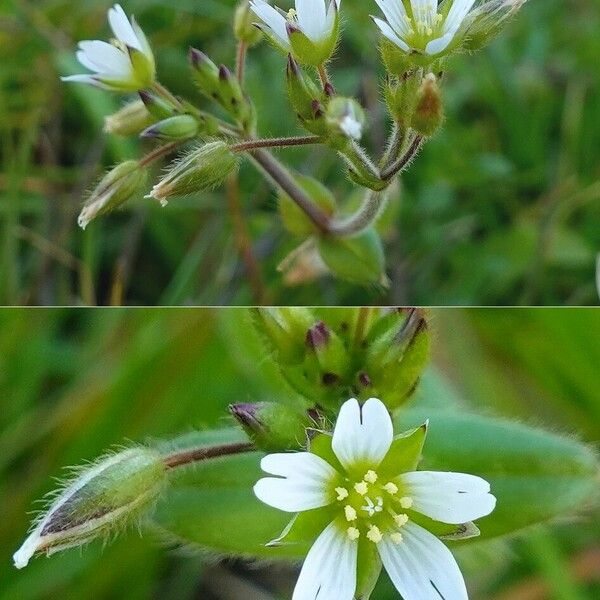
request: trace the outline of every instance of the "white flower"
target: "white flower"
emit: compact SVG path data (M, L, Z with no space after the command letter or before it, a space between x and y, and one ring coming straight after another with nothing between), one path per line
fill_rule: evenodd
M477 0L447 0L439 6L437 0L375 0L388 21L372 17L384 36L399 48L407 53L414 52L422 53L432 56L438 55L446 50L456 36L476 1Z
M149 87L154 81L156 68L153 53L146 36L133 17L130 22L121 6L117 4L108 11L108 19L112 30L116 38L112 44L97 40L80 42L77 57L78 61L85 67L91 70L94 74L85 74L63 77L62 81L81 82L114 91L136 91Z
M399 450L409 437L420 430L394 438L392 421L385 406L380 400L372 398L361 407L356 399L350 399L342 407L327 451L269 455L263 458L261 465L264 471L274 476L259 480L254 489L256 496L265 503L286 512L311 511L313 523L320 508L328 523L315 541L306 558L293 595L293 600L352 600L357 590L357 571L374 543L382 563L404 600L419 600L442 597L448 600L464 600L468 598L464 580L451 553L440 540L417 522L423 522L423 515L436 521L459 525L487 515L495 508L496 501L486 480L467 474L420 471L398 472L398 460L406 463ZM295 526L293 522L279 541Z
M293 53L296 58L302 62L318 66L329 59L335 48L339 30L339 10L342 0L330 0L328 7L325 0L295 0L295 8L286 13L277 7L273 7L264 0L251 0L251 7L253 11L263 22L267 26L267 30L262 29L276 45L286 52Z

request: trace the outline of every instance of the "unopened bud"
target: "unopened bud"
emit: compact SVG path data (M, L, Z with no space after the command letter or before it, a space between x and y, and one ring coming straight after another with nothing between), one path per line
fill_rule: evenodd
M96 538L108 536L124 526L143 517L161 493L165 479L165 467L160 455L152 449L137 447L111 455L82 470L78 476L68 484L37 523L33 530L13 557L16 568L24 568L35 553L44 553L49 555L64 549L83 545Z
M418 93L421 83L421 77L415 74L414 74L388 81L385 87L385 96L388 109L395 121L400 124L403 128L408 126L412 121Z
M414 390L429 359L430 339L428 324L424 311L414 308L394 310L374 324L367 338L367 350L365 358L365 372L368 373L372 391L382 397L389 409L395 409L407 400Z
M194 79L201 93L209 97L216 99L218 96L219 69L209 57L201 51L194 48L190 48L189 53L189 59L193 72Z
M168 141L179 141L189 139L195 137L199 131L199 124L197 120L190 115L178 115L166 119L154 124L147 128L140 134L142 138L153 138Z
M305 445L307 428L316 426L308 414L282 404L269 402L230 405L230 411L258 448L265 451L280 451L298 449Z
M126 137L136 135L155 122L156 118L150 113L141 99L126 104L120 110L113 114L105 117L104 131L109 134Z
M165 100L146 90L141 90L139 94L141 100L144 104L149 112L157 119L154 120L162 120L176 115L179 109L180 108L174 106Z
M354 100L337 96L330 101L327 108L326 119L330 133L335 136L340 136L357 141L361 139L364 125L366 120L364 111L360 105Z
M327 131L327 126L324 117L325 109L323 103L324 101L323 94L309 76L304 73L301 68L291 54L289 54L286 72L286 85L289 99L293 109L305 128L309 131L318 135L324 135Z
M235 11L234 15L233 28L236 39L245 43L249 48L260 42L263 37L262 32L252 24L256 21L256 17L250 7L249 0L241 0Z
M229 174L237 168L238 160L224 141L214 141L195 148L171 165L169 172L152 190L149 197L159 200L162 205L166 204L171 197L188 195L208 190L221 184Z
M424 78L418 93L414 111L411 122L412 128L419 134L426 137L430 137L441 127L444 116L442 97L437 81L436 76L432 73L428 73Z
M108 173L104 177L96 187L85 203L78 218L78 224L83 230L94 219L119 207L136 195L146 183L147 177L147 172L138 162L131 160L120 164Z

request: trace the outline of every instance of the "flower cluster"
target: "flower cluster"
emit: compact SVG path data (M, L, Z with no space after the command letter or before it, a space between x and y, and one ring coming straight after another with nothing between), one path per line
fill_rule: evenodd
M369 570L376 571L366 578L375 581L382 563L404 600L439 597L454 600L467 599L465 583L452 554L431 530L439 522L457 526L455 537L478 534L471 521L486 516L494 510L496 501L486 480L469 474L416 471L426 432L426 426L395 437L392 422L384 403L372 397L361 407L357 400L351 399L342 406L332 436L321 434L311 442L310 452L271 454L262 459L261 468L272 476L260 480L253 489L262 502L286 512L300 513L273 545L284 543L294 528L304 527L309 522L323 522L323 527L307 555L294 592L293 600L333 599L352 600L357 592L357 581L363 579ZM378 558L373 568L373 548Z
M360 145L369 124L368 115L357 99L338 93L330 77L329 64L339 44L342 0L295 0L294 8L285 12L264 0L240 0L233 19L233 32L239 44L235 68L216 63L200 49L189 49L191 76L201 95L218 110L205 110L171 92L157 80L155 59L150 43L134 17L129 18L118 3L108 11L108 20L114 36L110 43L98 40L80 42L77 58L91 73L66 76L63 81L84 83L117 93L135 93L139 95L106 121L106 131L114 135L135 135L158 146L139 160L117 165L92 192L79 215L79 224L85 228L92 220L144 195L166 206L172 198L204 192L222 184L235 173L244 156L276 188L279 196L278 208L284 228L298 239L297 245L279 265L286 284L308 281L327 273L359 285L388 286L382 238L375 225L385 210L395 178L408 168L424 143L440 129L445 118L440 78L446 59L457 52L477 49L489 41L527 0L388 0L375 0L386 18L372 17L381 34L381 56L388 72L383 89L392 127L385 145L374 158ZM246 88L244 79L247 51L265 38L286 55L285 82L291 110L309 135L260 139L258 132L258 112ZM365 196L361 203L346 193L340 203L319 181L285 167L269 149L320 144L337 154L346 177ZM175 155L163 177L146 194L142 192L153 164Z

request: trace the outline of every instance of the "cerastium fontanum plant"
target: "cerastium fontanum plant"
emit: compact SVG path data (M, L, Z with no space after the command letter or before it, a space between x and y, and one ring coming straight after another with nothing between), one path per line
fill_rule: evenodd
M384 17L372 17L381 35L380 52L387 72L383 88L391 128L386 146L375 159L359 144L370 119L357 100L334 88L330 75L331 61L339 44L343 9L340 0L296 0L295 8L284 11L261 0L242 0L235 13L233 30L238 46L235 69L215 64L204 52L191 48L189 54L191 73L201 94L215 104L226 117L221 118L168 90L157 81L155 59L149 42L134 18L129 19L118 4L107 13L115 39L111 42L81 41L76 58L92 73L63 78L124 94L137 93L137 98L106 120L106 131L118 135L137 135L157 142L156 148L137 161L129 161L113 169L90 195L79 217L79 223L84 229L91 220L114 209L142 193L166 206L171 198L198 193L222 184L244 158L254 165L278 190L279 209L285 228L298 239L298 248L280 265L290 279L311 278L329 271L344 279L365 284L385 284L384 250L374 226L386 205L388 193L396 177L407 168L425 142L438 131L444 118L441 79L453 55L477 50L490 41L527 0L431 0L375 0ZM258 116L268 106L255 106L245 89L244 74L247 51L264 38L287 57L281 76L285 77L290 107L307 135L262 139L257 131ZM303 145L321 145L338 154L348 178L365 193L362 203L355 211L335 197L321 182L288 168L268 150ZM146 189L149 168L158 161L175 154L179 155L151 190Z
M119 449L82 468L52 498L14 558L15 566L24 568L36 553L50 554L108 536L132 523L163 535L168 541L199 549L213 558L236 557L303 562L292 600L368 600L383 568L404 600L466 600L467 587L447 542L457 549L476 540L506 535L536 524L578 516L597 490L599 468L595 452L575 440L508 421L474 415L457 405L444 387L426 372L430 342L428 315L419 309L320 309L284 308L249 310L248 327L255 327L264 346L255 363L270 359L289 387L286 397L255 403L232 403L230 427L189 433L172 440Z

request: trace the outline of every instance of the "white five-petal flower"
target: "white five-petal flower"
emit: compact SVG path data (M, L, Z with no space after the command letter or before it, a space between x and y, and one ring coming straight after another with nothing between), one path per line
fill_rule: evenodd
M356 592L360 544L375 544L382 563L404 600L419 600L442 597L448 600L467 600L467 593L463 577L451 553L436 536L417 523L420 515L448 524L462 524L490 514L495 507L496 501L487 482L479 477L460 473L414 471L397 474L393 465L395 454L389 451L395 442L392 422L386 407L379 399L371 398L361 407L356 399L348 400L341 408L331 440L329 460L310 452L270 454L261 461L263 470L273 476L260 479L253 490L262 502L284 511L295 513L327 507L331 520L313 544L306 558L293 594L293 600L352 600Z
M280 9L272 6L264 0L251 0L250 4L253 11L267 27L266 33L276 45L286 52L292 52L301 62L316 63L321 64L329 58L335 47L339 26L339 11L342 0L330 0L329 5L326 0L295 0L295 8L286 13ZM300 33L302 39L295 42L293 38L295 33Z
M81 41L76 55L79 62L94 73L62 77L63 81L84 83L114 91L136 91L150 86L155 78L155 62L152 50L146 36L133 17L129 20L121 6L117 4L108 11L108 20L116 39L111 43L96 40L90 41Z
M415 52L432 56L438 55L446 51L456 37L477 0L446 0L438 6L438 0L375 0L387 19L372 17L382 34L396 46L407 53Z

